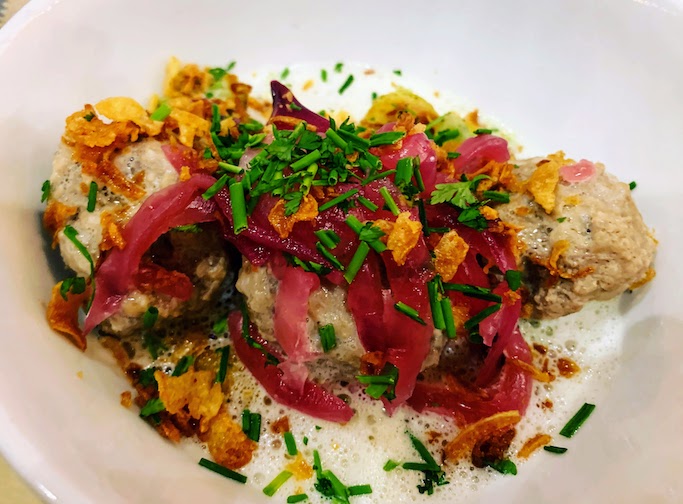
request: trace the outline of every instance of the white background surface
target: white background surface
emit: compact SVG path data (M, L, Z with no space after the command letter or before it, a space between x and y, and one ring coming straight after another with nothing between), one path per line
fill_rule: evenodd
M683 21L678 3L613 0L431 2L428 7L415 2L223 1L35 1L0 32L0 230L0 285L4 285L0 314L3 359L0 368L0 450L46 497L67 503L94 502L233 502L262 501L257 490L226 485L226 481L200 468L118 404L118 395L126 384L117 372L88 353L83 355L47 329L43 312L54 280L44 254L45 243L39 231L39 186L49 173L51 156L66 116L85 102L111 95L128 95L143 100L159 85L164 62L170 55L211 65L237 59L241 76L258 66L280 68L302 61L329 64L342 60L403 69L404 75L460 95L516 130L529 155L564 149L571 156L600 160L624 180L638 180L636 201L661 242L657 263L659 275L646 294L624 309L626 323L621 370L614 376L611 390L574 444L572 454L550 464L530 462L519 475L485 489L481 501L503 498L508 502L683 502L683 429L681 285L679 203L683 194L679 152L683 129Z

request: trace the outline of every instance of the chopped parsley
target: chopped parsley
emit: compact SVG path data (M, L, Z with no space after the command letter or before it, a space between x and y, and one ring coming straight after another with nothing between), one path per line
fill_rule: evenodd
M140 413L140 417L144 418L161 412L165 410L165 406L161 399L157 397L149 400L141 409Z
M86 286L86 282L84 278L76 276L67 278L61 282L60 289L60 294L65 301L68 300L68 293L77 294L81 294L85 292Z
M629 189L632 191L637 187L637 183L635 181L631 181L629 184Z

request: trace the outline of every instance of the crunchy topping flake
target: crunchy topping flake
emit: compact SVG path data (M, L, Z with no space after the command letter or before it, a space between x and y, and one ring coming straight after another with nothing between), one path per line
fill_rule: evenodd
M437 272L442 278L446 282L450 281L456 273L458 268L465 258L469 249L468 244L458 234L454 229L444 234L439 242L434 249L435 257L435 268Z

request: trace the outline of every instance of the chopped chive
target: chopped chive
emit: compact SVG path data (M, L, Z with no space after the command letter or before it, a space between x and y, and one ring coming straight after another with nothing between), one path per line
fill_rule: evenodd
M370 222L369 222L364 225L353 215L348 215L344 222L357 234L361 240L368 243L376 252L381 253L385 251L387 246L378 239L385 234Z
M501 304L500 303L489 306L470 319L464 323L464 328L468 331L470 331L476 327L483 320L497 311L501 308Z
M417 187L420 192L425 191L425 187L420 168L420 160L418 156L413 158L412 167L413 165L413 175L416 181Z
M567 452L567 448L550 445L548 445L543 447L544 450L551 453L558 454L562 454L566 452Z
M249 431L247 435L252 441L258 442L260 438L261 424L262 418L259 413L251 413L250 420Z
M91 112L82 117L88 122L91 122L92 120L95 116L96 115Z
M348 199L358 193L360 191L357 189L352 189L348 191L325 203L318 208L318 211L321 212L333 207L342 202Z
M387 170L370 176L364 180L360 185L365 186L372 182L387 177L396 173L396 172L395 168L391 170Z
M302 502L308 499L308 495L304 493L302 494L298 494L289 496L287 499L287 504L295 504L301 502Z
M243 410L241 419L242 421L242 429L245 434L249 432L251 423L251 413L248 409L244 409L246 410Z
M307 154L290 165L292 170L297 171L304 168L308 168L312 164L318 161L322 156L321 152L317 149Z
M365 241L361 241L349 264L348 265L344 274L344 277L350 285L361 268L370 249L370 246Z
M318 238L323 245L330 249L334 249L338 245L340 241L340 237L332 230L319 230L314 233Z
M79 252L83 255L90 265L91 269L91 276L94 271L94 263L92 258L86 247L77 239L78 233L75 228L69 225L64 227L63 234L72 242Z
M374 399L380 399L387 391L390 385L384 384L371 384L365 390L366 394Z
M402 468L407 470L420 471L424 472L429 471L433 471L434 467L429 464L422 462L406 462L400 465Z
M343 64L342 62L338 62L334 67L334 71L338 73L341 73L343 69Z
M65 301L68 300L68 293L77 294L81 294L85 291L86 287L86 283L84 277L69 277L62 281L60 287L60 293L62 297Z
M447 155L447 159L455 159L461 156L461 153L457 152L448 152Z
M493 133L494 130L493 129L483 128L479 128L475 130L472 132L476 135L490 134Z
M422 325L426 325L426 322L419 316L419 312L415 309L409 306L402 302L398 302L394 304L394 308L398 311L402 313Z
M215 335L219 335L225 333L227 329L227 317L225 316L220 318L213 324L212 331Z
M434 326L436 329L443 330L446 328L442 305L441 305L438 294L438 281L432 280L427 284L432 317Z
M230 204L232 209L233 225L234 233L236 236L248 228L247 216L244 191L244 187L242 183L234 182L229 186L230 198Z
M376 133L371 136L369 140L370 144L369 145L370 147L374 147L386 145L390 145L394 144L399 140L406 136L406 132L396 131L390 131L388 132Z
M396 167L396 174L394 182L397 187L401 188L409 184L411 180L413 175L412 158L402 158L397 162Z
M235 174L240 174L244 172L244 170L238 166L224 162L218 162L218 167L224 171Z
M341 137L336 131L330 128L325 133L326 137L330 139L336 146L343 150L344 150L348 147L348 143L343 139Z
M494 191L483 191L482 195L486 199L490 199L490 200L502 203L510 203L510 194L506 192Z
M150 306L143 315L143 328L147 330L153 328L157 321L159 312L157 308L153 306Z
M408 431L406 431L410 438L411 442L413 446L420 455L425 462L434 470L439 470L439 466L429 451L425 446L418 438Z
M295 103L290 103L289 105L290 109L294 111L299 111L303 108Z
M357 201L368 209L373 212L377 211L379 207L378 206L368 199L362 196L358 196Z
M317 431L323 430L322 429L322 427L317 425L315 427L316 432Z
M317 163L313 163L307 168L306 173L303 180L300 185L300 190L304 195L308 194L313 183L319 167Z
M386 186L384 186L379 191L385 201L386 205L391 212L394 216L398 216L400 212L394 200L390 194Z
M244 484L247 480L247 476L236 472L226 467L204 458L200 458L199 465L228 478Z
M451 301L449 297L443 297L440 302L444 319L445 325L446 336L450 339L456 338L456 330L453 313L453 309Z
M173 377L181 376L181 375L185 374L194 363L195 359L194 355L184 355L178 362L172 374Z
M50 195L51 189L51 185L50 180L45 180L42 185L41 188L42 193L41 196L41 203L45 202L48 199Z
M213 157L213 155L211 149L207 147L207 148L204 149L203 156L204 159L212 159Z
M372 494L372 488L368 483L363 485L356 485L347 487L348 495L353 496L361 495Z
M202 196L204 200L208 200L220 191L227 183L229 178L228 174L224 174L212 185L204 192Z
M466 296L478 299L500 303L502 302L502 296L492 293L490 289L482 287L466 284L443 283L443 288L446 290L450 290L460 292Z
M296 456L298 452L293 434L289 431L284 433L284 438L286 447L288 454L292 456Z
M288 67L286 67L282 72L279 79L284 80L289 76L290 71Z
M393 70L393 73L398 76L402 76L402 71L399 69L395 69L397 70Z
M309 438L306 436L305 436L302 438L303 444L307 446L309 442Z
M567 217L563 217L565 216L561 217L560 217L556 219L558 223L561 223L567 220Z
M327 82L328 74L328 73L326 69L322 69L321 72L321 78L322 82Z
M377 99L378 95L376 92L372 92L371 95L371 100L373 101Z
M202 232L202 228L195 224L189 224L187 225L183 225L172 228L173 231L180 232L196 234Z
M631 181L629 184L629 188L631 191L635 189L637 187L637 183L635 181Z
M508 285L511 290L515 291L519 289L521 285L521 272L516 270L507 270L505 273L505 279Z
M492 462L485 462L488 466L500 473L505 475L509 474L513 475L517 475L517 467L513 462L508 459L501 460Z
M387 461L383 467L383 470L387 472L391 471L402 464L391 459Z
M227 65L225 69L226 73L231 71L235 66L236 65L236 61L232 60L234 61L230 61L228 65Z
M440 146L446 142L458 138L460 135L460 131L457 129L447 129L437 133L434 138L435 143Z
M327 324L319 327L319 332L320 340L323 351L326 353L333 349L337 347L337 343L335 331L333 324Z
M353 74L350 74L342 85L337 92L341 95L342 94L350 87L354 80L354 78Z
M160 398L156 397L151 399L142 407L139 415L144 418L161 412L165 410L165 406Z
M316 242L316 247L322 256L335 268L341 271L345 269L342 263L320 242Z
M277 491L277 490L294 474L288 471L283 471L275 477L267 486L263 488L263 493L271 498Z
M595 408L595 404L585 403L579 410L569 421L563 428L559 434L565 437L570 438L574 435L583 424L586 420L591 414Z
M221 356L219 365L219 369L216 375L215 382L223 384L227 375L227 369L229 361L230 349L229 345L216 350L221 353Z
M170 114L172 110L170 104L163 102L154 110L150 116L150 119L156 121L162 121L166 119Z
M88 212L95 212L95 205L97 202L97 182L93 181L90 184L90 188L88 191L88 204L87 208Z

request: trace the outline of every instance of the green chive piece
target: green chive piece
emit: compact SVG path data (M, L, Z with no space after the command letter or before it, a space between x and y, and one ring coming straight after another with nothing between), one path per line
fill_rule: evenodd
M223 476L236 481L243 484L247 482L247 476L236 472L226 467L204 458L200 458L199 465L219 474Z
M482 287L466 284L443 283L444 290L450 290L460 292L466 296L478 299L500 303L502 302L502 296L492 293L490 289Z
M436 329L443 330L446 328L443 309L439 299L438 288L438 280L432 280L427 283L430 304L434 326Z
M229 178L228 174L224 174L212 185L204 192L202 196L204 200L208 200L220 191L227 183Z
M85 292L86 286L86 280L82 277L69 277L62 281L60 288L60 293L62 297L65 301L68 300L68 293L77 294L81 294Z
M321 212L333 207L342 202L357 194L360 191L357 189L352 189L348 191L325 203L318 208L318 211Z
M212 331L215 335L219 335L225 333L227 329L227 316L225 316L220 318L213 324Z
M350 74L342 85L337 92L341 95L342 94L350 87L354 80L354 78L353 74Z
M448 152L447 155L447 159L455 159L461 156L461 153L457 152Z
M400 212L398 207L396 203L389 192L386 186L384 186L379 191L382 196L383 197L388 208L394 216L398 216Z
M473 134L478 135L489 134L493 133L494 129L483 128L479 128L479 129L474 130Z
M408 431L406 431L410 439L413 446L420 455L424 461L426 463L434 470L439 470L439 464L435 460L429 451L426 447L418 438Z
M327 82L328 74L328 73L326 69L322 69L321 72L321 78L322 82Z
M284 80L289 76L290 72L289 68L287 66L282 72L279 79Z
M330 128L325 133L326 137L330 139L333 143L343 151L348 147L348 143L334 130Z
M319 332L320 340L323 351L326 353L333 349L337 347L337 342L335 330L333 324L327 324L319 327Z
M456 330L453 313L453 309L451 301L449 297L443 297L440 302L444 319L445 325L445 330L446 334L449 339L454 339L456 336Z
M413 158L413 175L416 181L417 187L420 192L425 191L425 187L420 168L420 160L418 156Z
M251 413L248 409L244 409L246 410L243 410L241 419L242 421L242 429L245 434L248 434L250 430L251 420Z
M341 271L344 271L344 265L328 250L325 247L321 242L316 242L316 248L325 259L335 268Z
M305 175L303 180L300 185L300 190L303 195L307 195L310 191L311 186L312 186L319 167L317 163L312 163L307 169L306 175Z
M353 215L348 215L345 222L352 230L358 234L361 240L368 243L376 252L381 253L386 250L386 246L378 239L386 234L376 227L370 222L369 222L364 225Z
M211 149L207 147L204 151L203 156L204 159L212 159L213 157L213 155Z
M146 330L153 328L157 321L159 312L157 308L153 306L150 306L143 315L143 328Z
M378 95L378 93L374 92L372 92L371 95L371 100L373 101L377 99Z
M178 362L172 374L173 377L181 376L181 375L185 374L194 363L195 359L194 355L184 355Z
M631 191L635 189L637 187L637 183L635 181L631 181L629 184L629 188Z
M319 230L314 233L323 245L329 249L333 249L339 244L340 240L339 236L332 230Z
M297 456L298 451L295 440L293 435L290 431L284 432L284 439L287 451L289 455L293 456Z
M425 472L434 470L434 468L429 464L422 462L406 462L401 465L403 469L416 471L420 471Z
M97 196L98 186L96 182L92 181L90 184L89 188L87 208L87 212L93 212L95 209Z
M360 185L365 186L377 180L387 177L396 173L396 172L395 168L391 170L387 170L370 176L364 180Z
M437 145L442 146L446 142L458 138L460 135L460 131L457 129L447 129L437 133L434 139L434 141Z
M288 471L283 471L275 477L267 486L263 488L263 493L271 498L275 494L284 483L291 478L293 474Z
M226 73L231 71L235 66L236 65L236 61L232 60L234 61L229 62L225 69Z
M393 73L398 76L402 76L402 71L399 69L395 69L397 70L393 70Z
M334 67L334 71L338 73L341 73L343 69L343 64L342 62L338 62Z
M371 201L368 199L362 196L358 196L357 201L368 209L372 212L373 212L377 211L379 207Z
M486 466L487 465L498 472L505 475L509 474L513 475L517 475L517 468L513 461L506 459L498 461L490 462L486 462Z
M567 220L567 217L560 217L556 219L558 223L561 223Z
M91 113L89 113L82 117L88 122L91 122L92 120L95 116L95 114Z
M69 225L66 225L63 231L64 235L72 242L77 249L86 259L89 263L91 268L91 276L94 271L94 263L92 258L86 247L77 239L78 233L75 228Z
M464 327L467 331L470 331L480 324L483 320L497 311L501 308L501 304L499 303L488 307L483 310L476 315L465 322Z
M240 174L244 172L244 170L238 166L224 162L218 162L218 166L221 170L234 174Z
M165 410L165 406L161 399L157 397L149 400L141 409L140 413L140 417L144 418L161 412Z
M312 164L318 161L322 156L321 152L317 149L298 159L298 160L290 165L292 170L297 171L304 168L308 168Z
M393 145L399 140L406 136L406 132L396 131L390 131L388 132L376 133L371 136L369 140L370 144L368 145L371 147L376 147L386 145Z
M509 288L514 291L518 290L521 285L521 272L516 270L509 270L505 272L505 279L508 284Z
M391 459L387 461L383 467L383 470L387 472L391 471L402 464Z
M426 322L420 317L419 312L415 309L402 302L397 302L394 306L395 309L400 312L422 325L426 325Z
M261 415L258 413L250 413L250 419L249 432L247 436L253 441L258 442L260 438L261 425L262 419Z
M394 182L398 188L402 188L409 184L411 180L413 175L412 158L402 158L397 162L396 169L396 174Z
M569 421L563 428L559 434L567 438L571 438L579 429L591 414L595 408L595 404L585 403L579 410Z
M289 496L287 499L287 504L294 504L305 501L308 499L308 495L304 493L302 494L298 494Z
M492 191L483 191L482 195L485 199L489 199L496 202L505 203L510 203L510 194L506 192Z
M219 365L219 369L216 375L215 382L223 384L227 375L227 370L229 361L230 351L230 346L226 346L216 350L221 353L221 356Z
M236 236L248 228L247 216L244 191L244 187L241 183L235 182L229 186L230 198L230 203L232 211L234 233Z
M42 193L41 196L41 203L45 202L49 197L51 192L51 185L50 180L45 180L42 185L41 188Z
M349 496L353 496L362 495L372 494L372 488L368 483L363 485L357 485L351 486L347 488L348 494Z
M154 110L150 116L150 119L156 121L164 121L170 114L172 110L170 104L163 102Z
M548 445L543 447L544 450L551 453L556 454L561 454L566 453L568 449L564 447L560 447L551 445Z
M360 270L370 249L368 243L361 241L358 247L344 273L344 277L349 284L351 284L357 274Z
M307 446L309 442L309 438L306 436L304 436L302 440L303 440L303 444Z
M182 232L196 234L202 232L202 228L195 224L190 224L186 225L183 225L172 228L172 230L178 232Z

